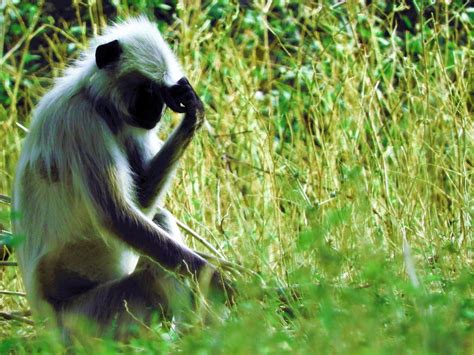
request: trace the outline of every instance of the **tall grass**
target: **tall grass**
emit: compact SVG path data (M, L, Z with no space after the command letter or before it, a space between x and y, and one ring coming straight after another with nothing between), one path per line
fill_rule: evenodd
M370 6L352 2L342 3L256 2L249 6L238 6L219 1L199 3L179 1L170 25L159 23L165 38L173 45L189 78L205 101L208 123L187 152L165 205L180 219L194 228L230 259L258 272L269 286L285 289L291 311L285 310L278 297L263 294L248 276L242 278L241 298L226 322L196 327L181 337L172 337L157 325L126 345L96 339L78 347L77 351L175 351L211 353L336 352L376 353L381 352L464 353L473 352L472 188L473 140L472 102L473 10L461 2L437 4L427 16L419 16L407 33L400 30L404 5L387 10L377 1ZM17 158L33 107L65 66L86 44L86 34L99 31L107 21L100 1L75 5L77 17L66 22L45 17L42 5L27 9L8 1L2 9L5 24L1 39L0 174L0 194L10 195ZM41 327L0 320L0 351L60 351L53 337ZM22 290L19 274L14 267L0 270L0 289ZM152 6L118 0L117 16L150 11ZM22 298L0 295L0 310L25 310L28 306ZM7 230L8 206L0 204L2 223ZM168 113L165 126L174 125L180 117ZM418 11L427 14L421 0ZM201 248L190 239L192 247Z

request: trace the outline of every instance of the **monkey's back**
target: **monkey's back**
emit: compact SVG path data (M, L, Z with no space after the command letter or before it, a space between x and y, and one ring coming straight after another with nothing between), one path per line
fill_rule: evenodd
M107 128L78 94L67 97L59 97L54 89L43 98L38 106L29 132L24 142L16 173L13 197L13 208L16 216L13 221L14 233L22 240L17 249L17 255L27 294L33 308L41 308L41 301L52 295L65 298L69 293L79 292L100 283L120 277L133 271L139 258L129 247L113 238L108 238L106 231L99 229L84 197L84 178L77 169L78 161L88 155L100 158L104 153L105 141L95 138L108 136Z

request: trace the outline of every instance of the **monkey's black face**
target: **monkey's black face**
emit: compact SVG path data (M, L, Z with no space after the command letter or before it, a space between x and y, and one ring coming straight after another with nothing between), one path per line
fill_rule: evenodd
M135 99L130 110L133 117L133 125L146 129L153 129L157 124L160 121L164 106L164 100L161 94L162 88L158 85L150 82L146 82L137 86Z

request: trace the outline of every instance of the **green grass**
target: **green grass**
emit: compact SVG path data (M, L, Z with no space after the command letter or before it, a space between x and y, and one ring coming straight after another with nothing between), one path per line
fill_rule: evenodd
M112 352L117 351L207 353L474 353L474 318L472 244L473 191L472 48L474 10L459 0L425 9L421 0L416 3L427 16L396 21L406 8L383 8L380 0L367 7L351 2L333 6L326 2L304 6L292 1L238 7L219 0L199 6L179 2L171 25L159 23L165 37L173 45L189 77L206 104L208 123L187 152L165 204L176 216L204 236L230 259L258 272L269 287L280 287L299 296L289 300L293 315L284 312L277 296L264 293L253 278L242 275L239 300L227 321L195 326L180 338L155 325L127 344L98 339L84 339L77 347L77 352ZM85 47L86 24L97 30L106 20L98 0L77 6L77 17L65 23L46 16L41 7L8 2L1 10L5 25L0 34L1 81L0 92L0 194L11 195L14 169L33 107L72 57ZM0 320L0 353L61 352L56 336L39 325ZM0 266L0 290L22 291L22 286L17 268ZM29 309L24 298L0 295L0 312ZM151 11L152 4L118 1L118 16ZM9 231L9 205L0 203L0 223ZM168 114L167 125L175 124L180 117ZM402 23L409 23L413 32L400 31ZM192 238L189 245L201 249Z

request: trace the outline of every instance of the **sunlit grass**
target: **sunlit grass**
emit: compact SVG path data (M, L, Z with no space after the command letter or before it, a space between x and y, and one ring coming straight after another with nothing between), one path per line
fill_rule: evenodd
M379 352L468 353L473 351L472 196L473 129L472 118L472 11L460 3L437 7L436 16L419 20L416 34L399 34L394 24L395 11L382 15L375 6L361 6L351 2L337 6L255 5L250 8L216 4L204 6L178 3L176 19L171 26L159 23L165 37L173 45L192 83L205 101L208 122L186 154L166 204L175 215L205 237L229 259L258 272L270 287L292 289L299 296L289 300L293 315L283 311L276 295L263 294L248 276L242 278L241 298L227 322L194 328L182 337L171 337L157 326L126 345L93 339L78 351L128 350L242 353L265 352ZM34 105L71 58L85 45L85 24L98 31L105 20L96 1L78 8L79 18L72 23L47 23L39 11L20 21L11 18L20 8L10 2L2 11L7 20L1 64L2 102L0 109L0 194L10 195L16 161ZM55 338L40 328L0 319L0 350L50 349ZM0 289L23 290L16 268L5 268L0 271ZM22 298L0 295L0 311L29 308ZM139 7L120 5L117 10L119 16L137 12ZM8 230L8 205L0 204L3 227ZM37 38L45 44L32 54L29 45ZM15 25L20 26L18 36L7 36ZM175 124L180 117L168 115L167 125ZM202 248L190 238L192 247Z

